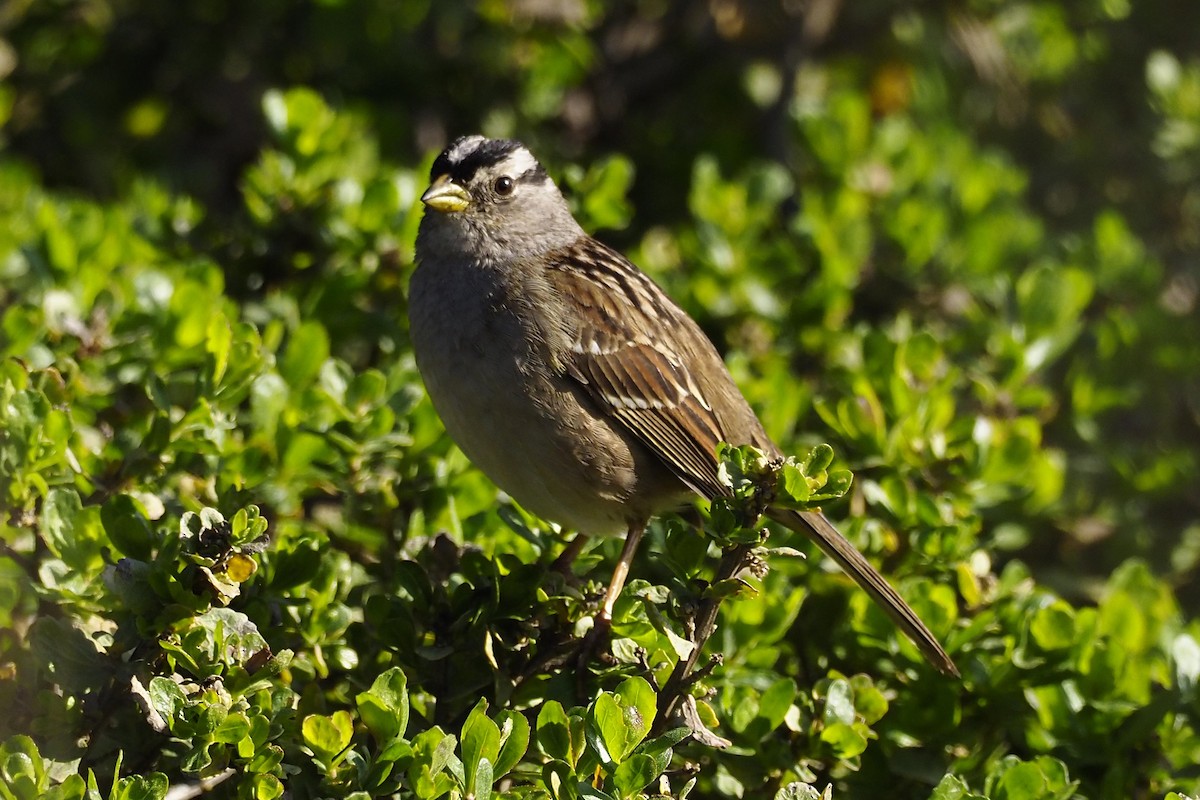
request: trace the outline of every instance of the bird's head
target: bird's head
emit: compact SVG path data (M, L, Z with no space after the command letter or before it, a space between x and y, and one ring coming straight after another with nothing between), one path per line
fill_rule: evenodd
M438 156L431 169L430 185L421 198L426 207L420 233L426 248L457 248L477 258L525 257L569 244L583 234L562 195L543 167L522 143L509 139L494 139L473 135L458 138Z

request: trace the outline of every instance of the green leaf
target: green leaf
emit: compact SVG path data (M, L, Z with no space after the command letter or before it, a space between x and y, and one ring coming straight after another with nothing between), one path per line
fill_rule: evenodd
M797 689L794 679L789 678L781 678L771 685L759 698L758 715L766 720L772 730L780 725L796 697Z
M31 649L46 670L53 675L56 683L65 690L76 695L85 695L99 687L107 680L113 668L111 662L97 650L96 643L80 630L64 620L42 615L34 622L29 635Z
M527 751L530 739L530 725L524 714L507 709L496 716L501 732L501 747L493 769L496 778L502 777L512 770L520 761Z
M396 738L380 750L375 759L376 765L380 765L390 762L397 762L410 759L414 752L412 744L402 738Z
M1076 642L1075 617L1073 609L1063 601L1055 601L1054 603L1035 612L1030 622L1030 634L1041 649L1049 651L1067 648Z
M821 741L829 745L837 758L842 759L850 759L862 754L866 749L868 740L858 725L850 724L843 722L836 722L823 728L820 735Z
M143 776L138 775L122 778L117 781L110 796L115 800L163 800L169 787L169 781L165 775L157 772Z
M935 788L929 800L988 800L985 796L971 792L967 784L958 777L951 775L945 775Z
M801 463L801 469L805 475L814 476L827 470L834 458L834 451L830 445L822 443L812 448Z
M481 788L476 786L475 781L480 762L484 760L488 762L488 774L491 775L491 765L497 762L500 749L500 728L486 715L487 701L482 698L474 707L464 723L461 733L461 746L463 767L467 778L466 792L469 796Z
M553 800L577 800L579 793L577 788L579 781L574 771L570 765L562 761L552 760L543 766L541 774L544 785L548 789Z
M860 674L853 676L850 680L856 713L866 724L871 725L878 721L887 713L889 705L887 698L868 676Z
M574 764L571 751L571 741L568 717L558 701L551 700L544 703L538 715L536 726L537 742L542 751L550 758Z
M5 741L0 748L0 778L4 782L0 787L7 785L20 800L32 800L40 796L47 786L48 781L42 758L36 745L30 737L23 735L16 735Z
M823 719L828 723L839 722L848 724L854 722L856 716L851 685L846 679L838 678L830 681L826 689Z
M648 785L659 776L660 772L654 759L644 754L635 754L619 764L613 773L612 779L619 798L631 798L636 796L642 788Z
M596 699L589 710L589 740L603 764L619 764L627 750L626 745L626 733L623 709L615 697L607 692L602 692Z
M645 741L637 748L637 752L647 755L655 759L659 773L663 772L669 764L673 747L691 735L692 731L684 726L670 729L659 737Z
M130 495L118 494L110 498L101 507L100 518L108 538L117 550L126 556L141 561L148 561L151 557L154 543L156 538L138 503Z
M577 789L579 797L583 800L617 800L612 795L608 793L595 788L589 783L584 782L579 784Z
M314 751L322 762L328 765L332 764L335 757L349 746L353 735L353 721L348 711L340 710L329 716L319 715L308 715L302 722L302 733L305 743Z
M250 734L250 723L245 714L239 712L228 715L211 735L214 741L230 744L238 744Z
M589 738L603 763L620 764L645 737L649 731L655 717L657 698L651 687L644 679L634 676L622 682L614 693L601 692L589 710Z
M418 798L436 798L455 788L461 789L465 783L462 765L454 755L458 740L452 735L444 733L439 727L435 726L416 735L412 741L413 758L407 769L408 782Z
M569 170L565 176L572 189L572 196L577 197L582 207L578 209L578 218L590 230L597 228L622 229L628 224L631 211L626 195L634 173L633 163L625 156L608 156L593 163L584 175L579 169Z
M211 377L213 385L218 385L224 376L228 365L233 336L232 328L229 321L224 314L218 311L209 318L206 330L205 350L211 355L213 362Z
M252 781L252 800L277 800L284 794L285 788L281 781L272 774L254 774Z
M657 709L657 696L648 682L643 678L632 676L619 684L615 693L623 709L625 722L628 733L626 740L628 745L628 752L638 745L649 732L655 718Z
M235 545L241 546L248 545L254 547L253 552L259 552L266 547L261 544L261 538L268 528L268 523L261 515L259 507L255 505L250 505L238 510L230 521L230 540Z
M271 586L275 591L286 591L313 580L322 564L322 551L310 542L298 542L293 549L275 553L273 557L273 572Z
M1017 281L1017 291L1023 319L1033 333L1050 334L1061 328L1072 328L1078 324L1079 316L1090 300L1094 289L1094 281L1088 273L1078 268L1043 265L1025 272Z
M393 667L378 676L368 691L356 696L356 705L360 716L378 743L383 744L404 733L407 726L409 714L409 700L407 690L407 677L400 667Z
M807 783L793 782L782 787L774 796L773 800L824 800L822 794L813 786Z
M480 758L471 779L468 783L468 797L472 797L476 800L490 800L494 777L492 763L488 758Z
M83 777L78 774L73 774L66 777L61 784L49 787L41 796L40 800L84 800L87 793L87 785Z
M847 469L837 469L828 473L824 484L819 491L813 492L809 497L809 501L813 503L820 503L841 498L847 494L853 484L853 474Z
M1054 800L1071 800L1075 795L1075 791L1078 787L1080 781L1072 781L1069 776L1067 765L1058 759L1047 755L1039 755L1034 760L1041 767Z
M347 392L346 399L347 405L357 410L361 408L364 409L376 405L385 400L387 396L387 376L378 370L367 370L356 375Z
M168 726L173 727L178 716L187 705L187 699L179 685L173 680L159 676L152 678L148 687L148 693L154 708L167 724Z
M852 484L853 476L850 471L843 469L828 471L835 456L830 445L822 444L813 448L801 459L789 458L778 468L777 487L777 501L787 506L798 508L810 508L822 502L844 496Z
M454 752L458 744L457 740L451 733L442 736L435 749L432 761L432 768L435 774L445 770L451 773L461 784L465 784L464 772L462 762L455 757Z
M1045 797L1047 788L1046 781L1041 769L1035 763L1017 763L1010 766L1003 774L993 795L997 800L1040 800Z
M317 321L308 321L300 324L292 334L279 368L280 373L292 388L305 388L315 380L330 353L329 337L324 327Z
M794 503L802 504L808 502L811 492L810 484L804 471L797 465L786 463L780 467L780 487L783 497Z
M56 488L51 490L43 506L41 525L42 537L51 551L70 566L81 571L89 571L99 556L98 540L94 528L93 514L94 508L85 510L77 492L73 489Z

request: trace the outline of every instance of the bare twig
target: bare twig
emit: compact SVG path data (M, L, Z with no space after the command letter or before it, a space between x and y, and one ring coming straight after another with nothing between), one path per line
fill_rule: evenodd
M675 716L681 701L699 677L692 674L705 643L715 630L718 611L723 597L715 594L701 602L694 618L693 631L691 638L694 647L688 657L679 661L666 682L660 695L660 712L655 720L654 735L661 733ZM728 550L722 558L714 580L714 585L732 578L749 565L753 559L754 544L742 544ZM698 675L707 675L708 667Z
M233 776L237 771L232 768L228 768L216 775L194 782L172 786L164 796L164 800L191 800L212 790Z

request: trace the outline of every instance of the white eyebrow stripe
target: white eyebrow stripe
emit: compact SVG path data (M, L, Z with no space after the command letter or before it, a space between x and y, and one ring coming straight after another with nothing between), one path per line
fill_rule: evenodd
M516 178L537 167L538 163L529 151L523 147L519 147L498 162L494 170L497 174L501 174Z

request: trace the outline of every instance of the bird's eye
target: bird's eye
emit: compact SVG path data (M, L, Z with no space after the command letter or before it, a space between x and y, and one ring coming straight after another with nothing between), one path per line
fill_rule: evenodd
M496 179L493 188L497 195L504 196L510 196L514 190L515 186L513 179L507 176L503 176Z

